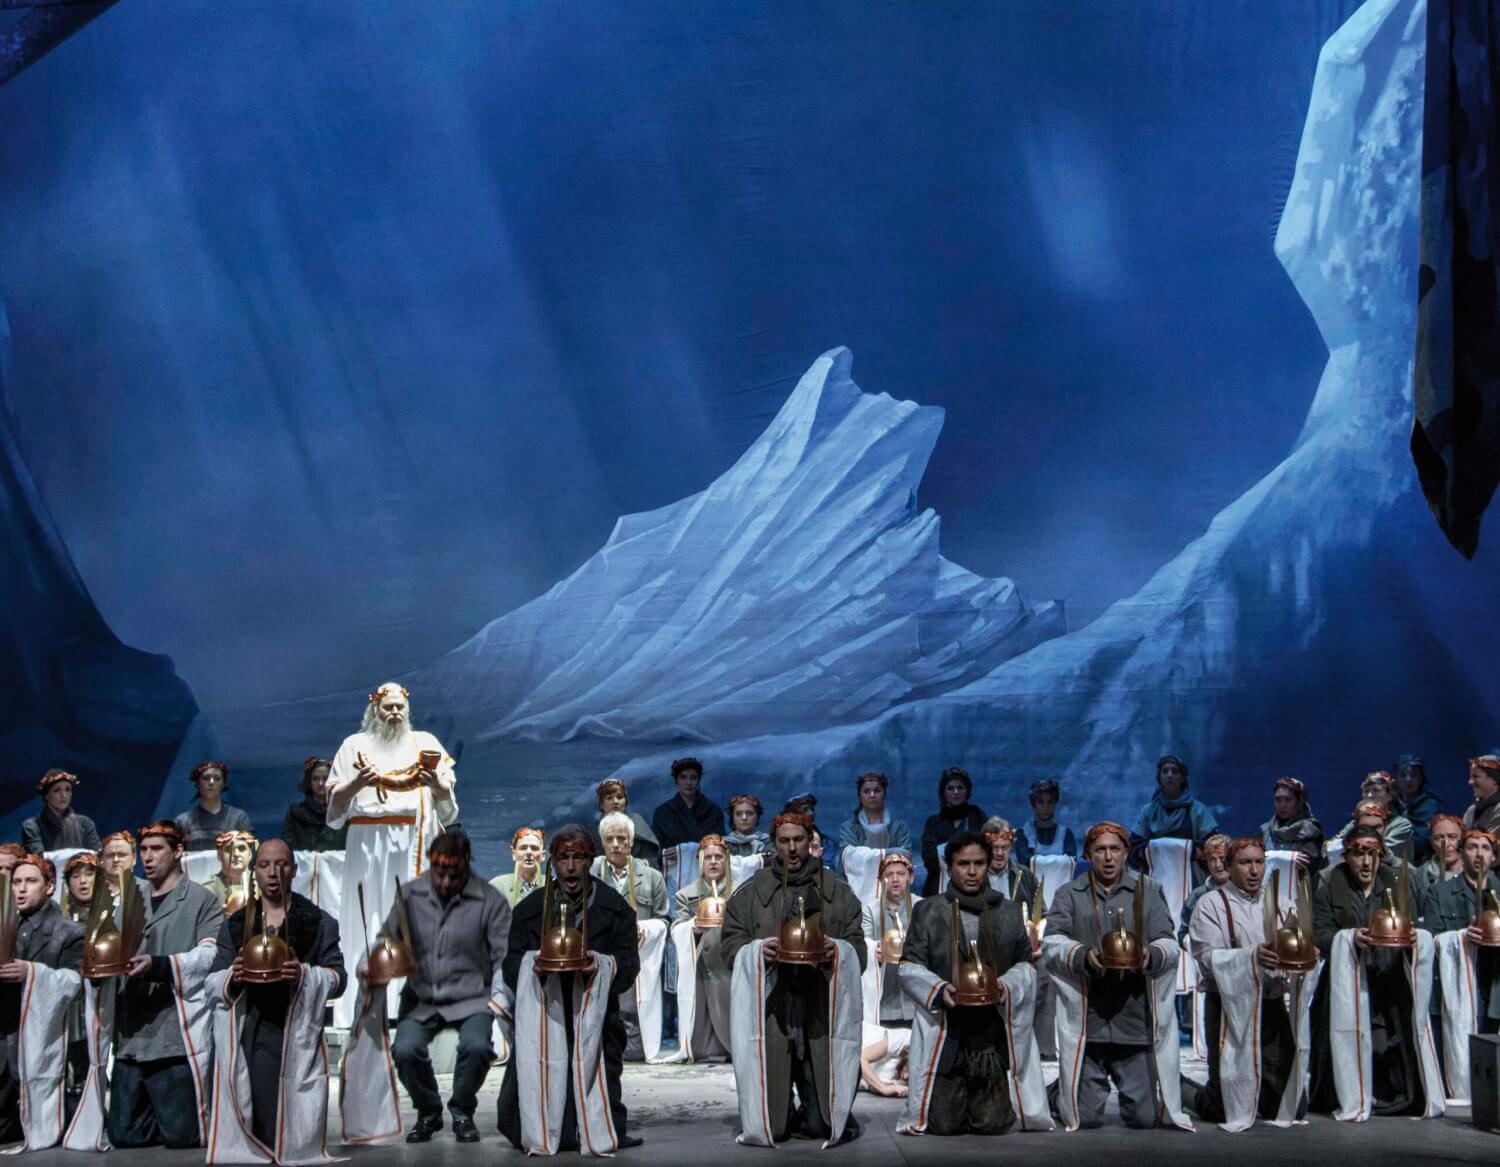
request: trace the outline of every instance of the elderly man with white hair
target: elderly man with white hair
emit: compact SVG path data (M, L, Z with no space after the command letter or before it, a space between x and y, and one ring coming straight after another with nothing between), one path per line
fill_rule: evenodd
M632 856L636 829L629 814L615 812L604 815L597 826L605 853L593 861L591 875L622 896L636 913L640 968L633 988L620 995L620 1007L627 1034L625 1061L655 1061L660 1057L663 996L662 967L669 924L669 904L665 877L644 861Z
M346 968L356 968L364 954L366 933L374 940L393 907L396 884L423 875L428 845L458 817L453 760L433 734L413 729L408 691L395 682L386 682L370 694L360 732L346 738L335 755L327 782L327 822L334 830L348 825L341 937ZM355 994L349 993L334 1001L335 1026L352 1024ZM363 886L366 920L363 927L351 919L359 904L356 888Z

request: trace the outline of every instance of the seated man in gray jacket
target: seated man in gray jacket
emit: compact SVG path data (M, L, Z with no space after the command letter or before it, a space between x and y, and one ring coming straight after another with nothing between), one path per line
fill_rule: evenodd
M110 1086L108 1137L113 1146L124 1148L163 1144L169 1147L201 1146L206 1133L211 1049L206 1009L178 1007L201 999L225 915L213 892L187 878L181 865L185 852L185 835L174 820L160 820L141 830L138 851L147 882L146 927L140 952L130 961L128 977L120 986L116 1009L115 1059Z
M662 972L670 911L665 877L644 860L633 856L635 826L630 816L615 811L601 818L598 829L605 853L593 860L590 874L624 898L636 915L640 970L632 988L620 996L619 1007L627 1032L626 1061L654 1060L660 1054L663 1000Z
M406 980L392 1052L399 1077L417 1111L417 1121L405 1140L410 1143L428 1142L443 1126L442 1103L428 1051L431 1041L443 1028L458 1028L458 1050L448 1105L457 1142L477 1142L481 1138L472 1118L478 1094L492 1059L493 999L500 999L512 912L504 896L470 872L471 843L462 831L447 831L429 844L429 871L399 888L409 923L417 970ZM395 908L386 924L386 935L400 935Z

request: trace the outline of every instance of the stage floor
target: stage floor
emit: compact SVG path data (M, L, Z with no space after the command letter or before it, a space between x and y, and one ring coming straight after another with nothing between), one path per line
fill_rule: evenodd
M1278 1167L1301 1165L1464 1162L1493 1161L1500 1150L1500 1136L1472 1129L1466 1111L1439 1120L1376 1119L1364 1124L1343 1124L1321 1117L1287 1132L1262 1125L1241 1135L1227 1135L1213 1127L1201 1127L1197 1135L1174 1131L1130 1131L1112 1114L1107 1127L1091 1132L1011 1134L999 1138L906 1137L894 1133L904 1102L861 1093L854 1108L864 1132L859 1139L827 1153L839 1165L993 1163L995 1155L1024 1155L1026 1163L1075 1167L1081 1162L1103 1163L1122 1152L1154 1164L1257 1163ZM619 1153L622 1163L683 1164L755 1160L768 1154L761 1149L737 1147L732 1139L737 1125L733 1075L729 1066L630 1066L625 1069L624 1088L631 1132L646 1139L643 1147ZM524 1157L495 1133L495 1100L501 1075L498 1068L490 1073L476 1118L484 1138L478 1145L458 1145L447 1129L425 1145L342 1149L330 1145L331 1153L348 1156L359 1167L405 1164L472 1164L477 1156L500 1156L521 1163ZM139 1167L202 1162L203 1151L111 1151L110 1167ZM74 1165L82 1161L76 1153L49 1151L26 1156L26 1163ZM818 1144L796 1140L785 1149L800 1157L816 1155Z

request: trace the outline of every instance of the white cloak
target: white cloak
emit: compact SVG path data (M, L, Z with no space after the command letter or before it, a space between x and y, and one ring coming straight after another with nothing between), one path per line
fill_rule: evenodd
M1193 863L1193 844L1191 840L1170 838L1162 838L1149 841L1146 852L1148 872L1161 888L1174 930L1179 926L1183 908L1194 886ZM1197 967L1189 952L1183 949L1179 954L1175 991L1179 993L1191 992L1197 985Z
M340 1092L341 1142L346 1145L371 1145L394 1141L403 1134L396 1072L390 1046L386 993L378 987L373 991L360 980L357 996L358 1005L340 1069Z
M1053 1129L1033 1027L1036 998L1036 971L1030 963L1015 964L1001 978L1009 990L1006 1002L1000 1006L1008 1041L1010 1099L1021 1131L1049 1131ZM912 1030L909 1060L909 1086L904 1114L896 1128L899 1133L914 1135L926 1132L931 1091L947 1035L947 1010L938 1002L946 982L925 967L905 960L899 967L904 991L918 1004Z
M1262 1067L1261 1024L1264 991L1256 947L1214 950L1209 956L1210 970L1219 991L1223 1019L1221 1032L1211 1037L1219 1043L1221 1094L1226 1118L1219 1128L1235 1134L1252 1128L1258 1115ZM1294 1126L1305 1086L1310 1045L1310 1006L1322 965L1309 974L1288 974L1288 1010L1295 1041L1295 1053L1275 1119L1267 1120L1274 1127Z
M207 1164L278 1164L293 1167L337 1161L326 1150L327 1109L329 1090L327 1059L322 1027L324 1007L337 978L330 969L303 965L303 976L292 992L284 1033L276 1143L268 1148L253 1135L250 1069L241 1049L241 1032L245 1017L243 994L230 991L228 969L209 975L207 994L214 1006L214 1038L216 1051L207 1157Z
M107 1137L106 1117L108 1109L108 1071L114 1029L117 982L115 978L104 980L84 980L84 1016L89 1062L89 1069L79 1104L64 1136L63 1145L67 1150L103 1152L111 1149Z
M21 961L27 970L22 992L16 1068L23 1140L6 1153L46 1149L57 1145L63 1136L64 1112L64 1078L67 1062L67 1026L70 1007L80 990L81 974L35 962Z
M731 1040L741 1129L735 1140L742 1145L775 1147L767 1105L766 1068L764 1053L767 1003L777 975L776 967L767 968L763 956L765 940L755 940L743 946L735 957L731 993ZM851 944L835 938L835 955L831 967L829 993L830 1111L830 1137L823 1145L824 1149L837 1144L843 1136L859 1081L862 1034L862 1013L858 959Z
M539 977L534 970L536 951L525 954L518 976L515 1006L515 1057L523 1147L530 1155L558 1154L569 1082L573 1087L581 1153L608 1157L619 1147L609 1105L602 1053L603 1027L616 966L613 956L591 952L599 967L585 987L575 979L571 1018L565 1015L560 979L556 976ZM572 1058L568 1054L568 1032L571 1025L574 1036Z
M1478 988L1476 961L1478 948L1469 941L1464 930L1439 933L1435 938L1440 983L1442 990L1443 1062L1447 1084L1447 1100L1450 1105L1469 1106L1471 1094L1469 1035L1478 1032L1477 1019Z
M1056 1027L1059 1068L1058 1110L1065 1130L1073 1131L1079 1128L1077 1097L1086 1040L1088 976L1073 973L1069 962L1082 944L1059 935L1047 935L1043 942L1043 958L1057 991ZM1164 970L1151 979L1150 992L1146 994L1152 1027L1154 1060L1156 1064L1160 1108L1157 1121L1188 1131L1195 1130L1181 1103L1180 1049L1175 1010L1176 986L1180 952L1177 942L1169 938L1155 941L1150 946L1162 950L1166 959Z
M637 920L637 925L643 935L639 945L639 970L634 987L644 1057L647 1062L660 1061L663 1018L663 984L662 969L668 932L668 923L665 919Z
M1354 942L1355 930L1346 928L1335 935L1324 974L1330 978L1330 1041L1339 1108L1334 1117L1340 1121L1363 1122L1371 1117L1375 1093L1368 1087L1373 1075L1368 979ZM1412 1021L1418 1044L1417 1059L1426 1104L1423 1117L1440 1117L1444 1110L1444 1097L1428 1012L1435 947L1430 933L1418 928L1416 948L1406 966L1413 990Z

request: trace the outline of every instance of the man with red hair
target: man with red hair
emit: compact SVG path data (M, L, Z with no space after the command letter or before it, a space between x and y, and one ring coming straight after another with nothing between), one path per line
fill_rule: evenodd
M1477 923L1477 914L1497 906L1493 897L1500 896L1500 878L1491 870L1496 854L1496 840L1486 832L1473 829L1463 832L1460 851L1461 875L1428 888L1422 909L1422 926L1434 934L1437 947L1440 989L1433 993L1434 1005L1441 1001L1442 1044L1448 1097L1459 1101L1470 1099L1469 1037L1475 1033L1492 1034L1500 1032L1500 950L1487 946Z
M778 858L773 866L756 872L728 902L721 937L723 957L733 970L731 1032L741 1123L740 1142L772 1146L794 1135L823 1140L825 1146L858 1136L859 1127L849 1114L859 1075L861 1003L859 977L866 961L861 904L849 887L810 855L814 828L809 816L793 811L776 816L771 831ZM822 942L818 951L780 951L784 926L807 921L806 940Z
M1470 759L1468 780L1475 800L1464 812L1462 821L1465 829L1475 828L1500 838L1500 756L1493 753Z

